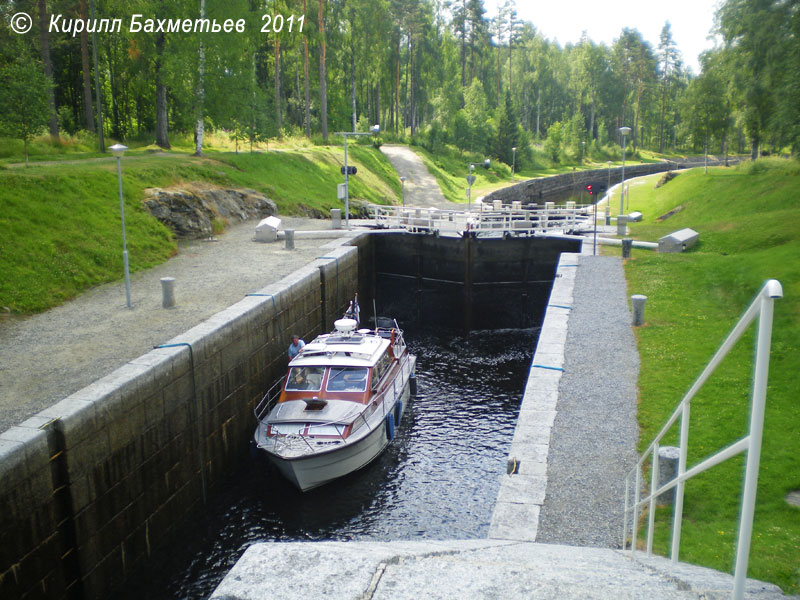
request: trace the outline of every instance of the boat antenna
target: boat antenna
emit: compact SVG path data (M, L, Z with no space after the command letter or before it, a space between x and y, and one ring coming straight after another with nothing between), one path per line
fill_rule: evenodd
M378 331L378 325L377 316L376 301L374 297L373 299L373 308L374 314L375 332L377 335Z

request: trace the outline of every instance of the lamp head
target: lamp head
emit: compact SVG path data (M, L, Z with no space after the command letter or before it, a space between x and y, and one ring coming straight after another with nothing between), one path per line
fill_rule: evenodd
M119 143L114 145L109 148L114 156L119 158L123 156L128 147Z
M631 128L626 126L622 127L621 126L619 130L623 137L628 135L631 131Z
M371 126L371 130L370 130L373 135L378 135L380 132L380 125L378 124Z

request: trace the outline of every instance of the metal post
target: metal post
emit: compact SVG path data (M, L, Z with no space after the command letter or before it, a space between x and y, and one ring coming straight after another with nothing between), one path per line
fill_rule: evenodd
M118 183L120 204L122 230L123 248L123 258L124 274L126 294L126 303L128 309L132 308L131 301L130 276L129 271L129 263L127 247L123 197L121 174L121 159L118 155L117 158Z
M622 548L624 551L626 547L627 526L627 522L629 510L630 477L628 475L625 479L625 489L624 502L623 523Z
M345 229L349 230L349 180L347 145L347 135L345 132L344 137L344 157L345 179Z
M651 484L648 521L647 554L648 558L652 556L652 551L654 532L654 524L656 504L656 497L654 493L657 490L659 474L658 463L659 443L655 443L651 463Z
M619 213L621 216L624 211L624 197L625 167L626 145L626 135L631 132L629 127L621 127L619 130L622 136L623 140L622 170L621 189L620 205L620 209Z
M401 188L402 206L405 207L404 185L406 178L403 176L400 177L401 184Z
M593 238L593 255L597 254L596 250L597 242L597 204L599 200L595 200L594 207L594 215Z
M644 312L647 296L638 294L636 294L631 296L633 311L633 326L640 326L644 324ZM632 242L632 240L623 240L623 249L625 246L625 242L628 241ZM630 252L628 252L628 257L630 256Z
M631 551L632 555L636 551L636 547L638 534L639 510L639 504L641 497L641 469L637 463L636 470L636 474L634 494L633 519L632 530L632 542Z
M284 230L285 238L285 250L295 250L294 239L294 230L290 229Z
M610 175L611 161L607 161L608 171L607 186L606 191L607 189L606 197L607 203L605 213L605 225L608 226L610 225L610 207L611 203L610 194Z
M782 291L779 283L773 281L767 283L762 293L758 329L752 404L746 467L734 579L734 586L732 596L735 600L741 599L744 593L751 541L763 431L763 425L773 320L774 298L782 297Z
M690 416L690 404L687 400L683 405L682 409L680 435L678 471L677 475L679 481L675 489L675 495L673 523L672 546L670 559L673 563L679 561L679 552L681 533L685 483L681 478L685 474L687 461L688 449L689 420Z
M515 157L516 147L512 147L512 182L514 181L515 171Z

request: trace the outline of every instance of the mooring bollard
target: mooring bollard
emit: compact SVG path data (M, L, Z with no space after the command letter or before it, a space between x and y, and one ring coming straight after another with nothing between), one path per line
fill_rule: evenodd
M630 258L633 240L627 238L622 240L622 259Z
M174 294L175 278L171 277L165 277L160 279L162 287L162 308L171 308L175 306L175 298Z
M644 312L647 296L641 295L632 295L631 298L633 306L633 326L640 326L644 324Z
M678 447L665 446L659 448L658 459L659 478L658 487L660 487L672 480L677 476L680 451ZM675 487L657 497L657 503L670 505L674 503L675 495Z
M285 238L285 249L289 250L293 250L295 248L294 243L294 230L290 229L284 230Z
M627 231L627 225L628 219L626 215L617 215L617 235L626 235Z
M341 209L331 209L331 213L332 229L341 229Z

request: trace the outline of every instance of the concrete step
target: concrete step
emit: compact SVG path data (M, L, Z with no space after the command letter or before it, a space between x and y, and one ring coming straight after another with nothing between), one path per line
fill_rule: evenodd
M631 558L630 553L614 550L483 539L454 541L358 542L304 542L255 544L249 548L212 595L210 600L304 599L315 597L343 599L397 600L427 598L540 598L647 599L729 598L732 588L732 577L712 570L680 563L673 565L664 558ZM770 584L748 580L747 598L761 599L784 598L779 589Z

